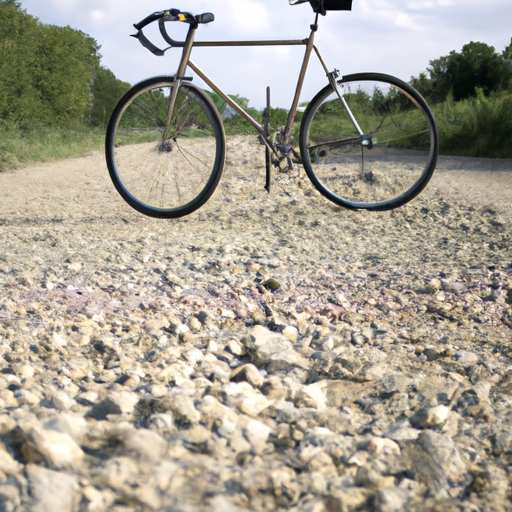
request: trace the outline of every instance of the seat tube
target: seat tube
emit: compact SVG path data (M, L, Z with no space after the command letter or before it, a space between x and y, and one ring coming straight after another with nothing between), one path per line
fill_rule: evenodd
M193 44L195 35L198 25L196 24L191 24L188 31L184 47L183 48L181 60L175 77L175 85L172 89L169 102L169 106L165 129L163 136L164 141L168 139L170 126L178 92L185 74Z
M311 28L312 28L310 36L307 42L304 58L299 77L293 102L289 114L286 127L284 131L282 143L288 144L293 124L295 119L302 87L312 51L314 47L314 36L317 29L317 24L318 14L314 23Z

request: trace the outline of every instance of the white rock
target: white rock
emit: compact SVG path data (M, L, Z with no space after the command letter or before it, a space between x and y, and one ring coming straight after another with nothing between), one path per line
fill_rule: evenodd
M22 447L22 451L24 458L27 462L45 463L50 467L61 469L80 467L83 461L84 453L80 447L69 435L52 430L47 430L37 427L29 430L26 434L26 438Z
M26 468L29 486L29 493L32 499L30 508L31 512L73 512L76 508L79 495L79 487L76 477L68 474L51 470L37 465L29 464Z

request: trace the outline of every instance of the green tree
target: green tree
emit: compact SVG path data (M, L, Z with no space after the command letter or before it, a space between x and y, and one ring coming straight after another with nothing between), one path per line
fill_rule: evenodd
M92 102L90 106L89 117L89 123L94 126L98 126L102 127L106 126L113 111L117 103L123 94L130 88L130 84L119 80L115 76L109 69L99 66L96 71L91 90L92 94Z
M100 60L98 53L99 47L95 40L80 31L75 30L69 27L60 27L52 25L39 25L39 40L34 52L32 64L34 86L37 91L37 98L39 105L39 118L44 124L58 126L81 121L86 113L90 99L89 94L94 75Z
M484 43L478 42L471 42L463 46L461 53L453 51L447 56L443 56L430 62L430 67L417 78L413 78L411 83L432 103L444 101L452 93L454 101L458 101L475 96L478 90L482 90L485 96L502 89L508 87L512 72L506 63L503 57L496 53L495 48Z
M35 125L54 126L67 126L81 121L88 110L90 99L90 89L96 69L100 66L99 46L96 41L82 32L70 28L43 24L23 10L17 0L0 0L0 120L14 123L23 129L29 129Z
M495 48L484 43L472 42L463 47L461 54L455 54L449 64L448 69L448 75L453 85L453 93L455 101L475 96L477 89L482 89L486 96L493 92L503 88L507 83L510 76L510 71L502 57L496 53Z
M37 29L37 22L34 18L27 16L17 1L13 0L0 0L0 120L10 120L14 118L27 118L32 108L30 99L34 92L31 82L30 66L27 62L30 54L30 47L35 44L34 35Z
M511 37L511 42L505 49L502 55L505 59L512 59L512 39Z

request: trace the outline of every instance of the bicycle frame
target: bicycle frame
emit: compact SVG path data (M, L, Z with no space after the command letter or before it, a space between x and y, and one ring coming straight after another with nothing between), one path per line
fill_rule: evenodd
M221 90L190 58L192 47L226 47L271 46L305 46L306 48L293 100L284 130L279 137L279 144L288 145L293 125L298 108L300 97L311 54L314 50L331 83L336 83L337 70L330 73L314 43L314 35L318 28L318 14L316 14L315 21L311 28L310 36L306 39L284 40L229 41L210 41L204 42L194 41L197 25L190 25L185 42L174 46L183 46L182 57L177 71L176 78L179 86L185 75L186 68L189 67L224 101L248 122L262 137L263 141L271 151L276 152L267 139L269 134L265 133L265 128L243 109L240 105ZM171 108L173 103L171 99Z

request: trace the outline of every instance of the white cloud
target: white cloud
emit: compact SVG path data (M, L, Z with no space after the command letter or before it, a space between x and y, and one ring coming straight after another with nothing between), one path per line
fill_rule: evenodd
M105 12L96 10L92 10L94 11L91 11L90 16L93 22L99 22L105 19L106 15L105 16Z
M221 0L216 2L215 9L223 14L219 17L219 21L231 32L245 34L257 34L267 30L270 26L271 14L264 2L252 0Z

